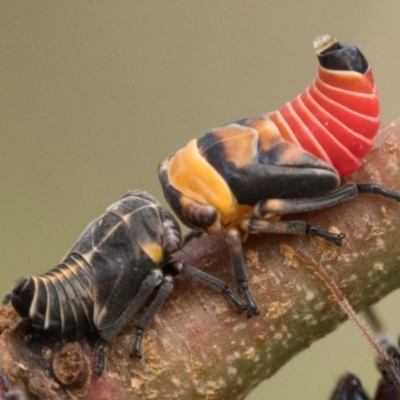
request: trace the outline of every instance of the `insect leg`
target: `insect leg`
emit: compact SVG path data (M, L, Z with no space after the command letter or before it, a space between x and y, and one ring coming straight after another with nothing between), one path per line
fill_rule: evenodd
M232 303L240 314L248 308L242 303L242 301L235 295L234 291L221 280L195 268L189 265L182 263L181 266L181 273L193 278L205 284L213 289L222 293L227 296Z
M141 347L143 332L145 329L153 319L155 315L159 310L169 295L173 288L173 277L167 274L164 278L160 286L156 296L147 309L143 313L140 318L138 324L136 331L134 344L131 352L130 357L142 358L141 351Z
M247 309L247 318L250 318L255 315L259 315L260 312L249 290L245 270L245 264L243 259L243 255L240 235L237 229L232 229L227 232L226 237L230 248L233 268L237 284L240 292L243 296L245 300Z
M328 207L335 205L343 201L349 200L357 196L359 192L358 185L350 183L340 187L336 190L329 193L325 196L303 199L271 199L258 203L255 208L255 216L264 217L270 213L284 214L305 212Z
M115 337L135 315L143 305L148 298L153 292L155 288L159 283L162 275L160 270L154 269L144 280L137 294L126 309L123 312L112 324L100 330L99 337L100 337L95 346L95 352L98 360L97 365L94 371L96 375L100 376L104 368L105 363L104 360L105 355L104 352L104 344Z
M358 184L356 185L359 192L360 193L365 193L378 194L384 197L390 198L400 202L400 193L398 192L392 191L386 188L385 188L378 184L374 183L370 183L368 184Z
M307 228L306 233L315 236L321 237L321 238L334 244L339 247L342 245L342 240L347 236L343 233L335 234L335 233L328 231L323 230L318 227L313 225L307 224Z
M94 351L96 359L97 359L97 364L93 372L96 376L101 376L105 366L105 355L104 350L106 342L104 339L99 338L96 343Z
M249 233L275 233L290 234L301 235L308 234L320 237L340 247L345 234L341 233L337 234L327 231L321 229L316 226L308 224L304 221L299 220L291 221L269 221L254 217L250 217L247 223L247 228Z
M101 328L100 337L107 341L113 339L136 314L143 305L148 298L154 291L155 287L159 285L162 278L162 274L160 270L154 268L150 273L143 281L138 292L131 302L126 308L110 325Z

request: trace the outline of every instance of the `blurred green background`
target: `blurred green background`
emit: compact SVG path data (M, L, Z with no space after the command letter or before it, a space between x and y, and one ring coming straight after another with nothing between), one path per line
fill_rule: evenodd
M316 75L316 62L312 47L314 36L327 33L360 47L372 65L380 90L384 125L399 116L400 75L400 50L399 1L223 1L28 1L1 0L0 5L0 25L1 239L1 272L0 293L6 293L14 278L23 273L40 273L58 263L89 221L96 217L129 188L141 188L162 199L157 176L158 162L210 127L227 121L276 109L305 88ZM370 391L377 379L372 352L353 326L348 323L337 331L317 343L286 366L273 378L257 387L247 399L327 399L337 377L347 368L358 372ZM396 336L400 331L399 310L400 296L394 293L378 305L390 331Z

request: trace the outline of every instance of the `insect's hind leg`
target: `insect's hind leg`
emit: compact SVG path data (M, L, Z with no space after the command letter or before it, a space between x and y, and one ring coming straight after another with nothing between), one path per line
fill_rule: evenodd
M385 188L379 184L373 183L370 183L366 184L358 184L356 185L359 193L365 193L376 194L380 195L384 197L390 198L400 202L400 193Z
M357 185L353 183L349 183L340 187L334 191L330 192L323 196L318 197L295 199L270 199L260 202L255 206L254 215L258 217L263 218L270 214L286 214L306 212L333 206L341 202L350 200L351 199L357 197L360 191L359 186L365 186L363 185ZM365 190L365 188L360 188Z
M345 237L344 233L337 234L332 232L323 230L314 225L308 224L304 221L300 220L288 221L269 221L255 217L250 217L247 222L247 229L249 233L277 233L286 234L303 235L307 234L320 237L338 246L342 246L342 241Z
M349 200L356 197L360 193L377 194L394 200L400 202L400 192L396 192L383 187L379 184L374 183L360 184L348 183L329 193L324 196L314 198L298 199L269 199L258 203L254 209L254 216L249 219L249 233L264 232L275 232L301 234L305 233L320 237L333 243L340 247L342 239L346 236L343 234L336 234L326 231L314 226L306 224L306 229L302 232L303 228L302 224L298 225L292 221L294 225L285 227L280 232L279 224L272 228L272 223L262 219L269 215L298 213L321 209L333 206L341 202Z
M263 217L267 215L276 213L280 214L284 214L306 212L333 206L341 202L349 200L356 197L360 193L377 194L394 200L400 202L400 192L396 192L383 187L379 184L374 183L360 184L348 183L331 192L319 197L302 199L269 199L258 203L255 208L254 212L256 216Z

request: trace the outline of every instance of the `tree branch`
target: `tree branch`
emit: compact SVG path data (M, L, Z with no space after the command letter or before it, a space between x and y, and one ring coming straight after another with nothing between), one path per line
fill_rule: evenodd
M144 336L142 360L130 359L128 355L133 344L134 320L106 349L106 369L100 379L91 374L95 362L93 348L95 337L67 344L51 336L38 335L25 323L21 323L10 307L0 308L0 372L10 376L13 390L18 389L42 399L153 399L242 399L261 381L271 376L292 357L318 339L336 328L346 318L325 286L313 272L313 266L320 265L331 275L356 310L362 310L400 286L398 233L400 229L399 204L392 200L372 195L360 195L357 199L317 212L301 216L308 222L330 230L346 232L346 238L340 248L318 238L277 235L253 235L244 244L249 283L262 315L248 320L244 314L239 316L223 296L183 276L177 277L173 293ZM350 180L356 182L376 182L400 192L400 119L379 134L377 147L366 159L362 168ZM222 238L203 237L188 244L176 257L204 270L235 286L226 244Z

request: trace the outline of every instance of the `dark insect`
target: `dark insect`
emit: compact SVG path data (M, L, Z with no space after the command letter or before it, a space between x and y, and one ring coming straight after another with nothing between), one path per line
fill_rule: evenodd
M232 290L221 281L183 263L171 261L170 255L179 249L181 244L181 234L179 226L173 216L158 203L153 197L142 191L137 190L129 192L119 201L109 206L106 213L90 223L76 243L58 265L42 275L20 277L14 284L11 292L5 297L4 302L10 302L21 317L29 321L34 328L58 334L69 339L81 338L92 331L97 331L99 338L95 350L98 357L98 364L94 372L100 376L104 368L104 347L138 312L149 297L157 290L153 300L138 320L134 344L130 356L141 358L141 345L143 332L166 299L173 288L173 278L180 273L184 273L199 280L226 295L239 311L245 309L244 305L236 296Z
M279 111L222 125L189 142L185 147L161 162L159 169L159 176L165 197L176 214L184 224L193 229L211 234L224 234L229 244L234 272L239 289L246 302L248 318L260 313L249 290L246 278L241 242L251 233L269 232L301 235L306 234L318 236L339 246L346 235L325 231L302 220L280 221L281 215L321 209L354 198L360 193L374 193L400 201L400 194L373 183L340 185L340 178L349 175L360 166L360 159L369 152L380 123L377 91L368 62L357 47L340 43L326 35L316 39L314 44L320 65L317 78L312 85Z
M400 354L397 348L383 335L378 340L379 344L388 355L390 358L392 366L392 372L397 379L397 382L393 382L393 380L386 370L380 364L378 358L378 367L381 373L381 378L378 384L374 397L372 398L368 395L362 386L360 379L354 374L350 372L345 373L339 380L337 385L330 399L331 400L398 400L400 397L400 393L396 384L398 385L400 380Z

